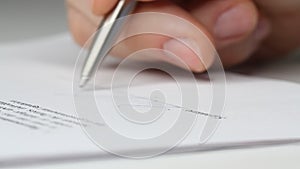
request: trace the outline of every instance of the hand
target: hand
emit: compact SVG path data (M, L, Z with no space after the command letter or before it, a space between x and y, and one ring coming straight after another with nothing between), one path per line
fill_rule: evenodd
M156 12L172 14L181 17L195 25L209 37L214 44L218 52L225 67L236 65L251 59L267 59L282 56L292 51L300 46L300 24L299 20L300 16L300 1L296 0L204 0L172 0L140 0L143 1L152 1L140 3L134 13L147 12ZM68 14L69 23L71 32L77 42L82 46L95 31L102 17L112 9L118 0L67 0ZM179 41L161 36L153 35L143 35L126 40L118 45L112 50L112 54L120 57L124 57L137 50L148 48L160 48L171 51L178 56L195 72L200 72L206 69L196 54ZM179 33L175 32L173 34L178 34L178 38L182 38L186 43L196 46L201 46L202 39L195 36L183 27ZM152 27L158 25L165 28L170 28L175 26L171 23L158 23L160 19L156 19L156 24L149 22L137 21L133 21L132 25L132 29L139 29L140 25ZM201 60L207 65L212 65L214 58L204 53ZM167 61L176 64L166 56L153 57L148 59ZM143 21L147 21L146 17Z

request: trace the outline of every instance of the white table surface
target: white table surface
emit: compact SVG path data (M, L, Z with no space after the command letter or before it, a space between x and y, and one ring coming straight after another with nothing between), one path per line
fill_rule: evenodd
M288 145L284 146L251 149L229 150L186 154L162 156L150 159L142 160L116 159L118 160L91 160L42 165L19 167L22 168L54 169L75 168L95 168L99 169L104 168L123 168L121 169L130 168L198 168L212 169L215 168L232 168L230 169L241 168L249 169L258 168L270 168L274 169L291 168L300 169L300 145ZM47 1L35 0L28 0L24 1L16 0L10 0L8 1L0 1L0 43L14 42L63 32L67 32L67 25L65 13L64 0L51 0ZM262 66L253 71L255 75L292 81L300 84L300 79L299 75L300 69L300 57L294 57L284 61L280 61L267 65Z

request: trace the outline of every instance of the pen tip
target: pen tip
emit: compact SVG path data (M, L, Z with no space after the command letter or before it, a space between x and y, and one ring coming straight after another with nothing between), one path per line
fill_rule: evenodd
M80 80L79 87L82 88L87 84L88 80L88 78L81 78Z

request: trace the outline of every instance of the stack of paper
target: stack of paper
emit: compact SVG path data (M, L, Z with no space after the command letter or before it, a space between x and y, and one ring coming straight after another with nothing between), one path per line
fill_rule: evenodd
M0 166L28 163L111 157L108 153L101 149L91 141L81 128L79 121L83 122L84 128L98 128L107 127L107 120L124 134L132 134L133 129L136 137L157 132L160 128L156 126L150 126L139 127L122 125L120 121L112 118L102 121L77 116L72 85L74 68L80 48L73 43L69 35L58 35L53 37L14 44L0 44L0 75L1 79L0 92L0 133L2 134L0 144ZM266 145L294 143L300 141L300 108L299 104L300 98L300 85L289 82L244 76L231 73L227 73L226 97L224 111L220 113L219 118L206 116L205 112L209 112L211 99L211 84L204 80L198 80L197 85L199 92L199 110L188 107L180 107L175 101L166 103L167 112L158 123L163 128L171 124L182 110L185 113L198 112L196 122L190 132L172 152L203 151L219 149L247 147ZM167 79L156 81L166 76L158 73L148 73L142 78L143 80L132 88L132 100L136 108L146 110L149 106L148 100L143 100L147 95L149 90L158 88L176 98L176 85ZM216 131L205 144L199 144L199 138L204 124L207 118L215 118L220 122ZM94 92L104 106L105 111L114 114L115 108L110 99L110 90L105 88ZM128 151L136 151L142 149L138 147L121 147L126 145L115 140L112 144L120 145L120 149ZM107 65L107 71L113 70L113 65ZM84 95L74 96L84 100ZM91 108L87 106L85 111L90 112ZM107 135L103 134L102 139L108 139ZM121 103L118 106L129 106ZM102 81L110 77L103 77ZM116 125L120 122L120 126Z

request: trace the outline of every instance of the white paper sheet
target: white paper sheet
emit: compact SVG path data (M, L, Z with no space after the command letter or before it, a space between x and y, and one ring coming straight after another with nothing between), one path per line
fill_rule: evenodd
M108 156L105 152L95 145L84 133L80 127L73 101L72 84L74 67L80 48L75 45L69 36L65 34L17 44L0 45L0 52L0 94L0 131L1 135L0 148L0 166L14 163L39 160L85 158L96 156ZM300 98L300 85L294 83L276 80L242 76L237 74L227 73L226 102L220 125L209 141L204 145L198 146L199 134L207 117L200 116L191 132L179 146L181 150L205 150L249 146L286 143L296 142L300 140L300 108L299 104ZM160 88L177 98L175 85L168 80L156 80L163 77L158 74L150 74L143 78L146 84L134 86L133 94L146 96L150 88ZM201 109L195 111L205 112L209 110L211 94L210 89L210 83L200 80L198 86L201 93L200 102ZM120 125L118 129L125 134L132 134L128 129L135 130L135 136L142 136L145 132L154 134L158 129L141 128L135 129L134 125L130 127ZM158 123L166 127L173 117L176 118L176 107L170 106L167 114ZM85 127L100 127L106 123L92 119L84 119ZM105 110L114 110L112 103L105 100L106 91L99 91L95 93L106 103ZM136 99L135 103L148 105L142 100ZM122 147L126 150L135 148ZM110 121L117 124L118 120ZM90 111L88 106L85 111ZM108 71L114 68L108 67ZM115 145L119 143L116 139Z

